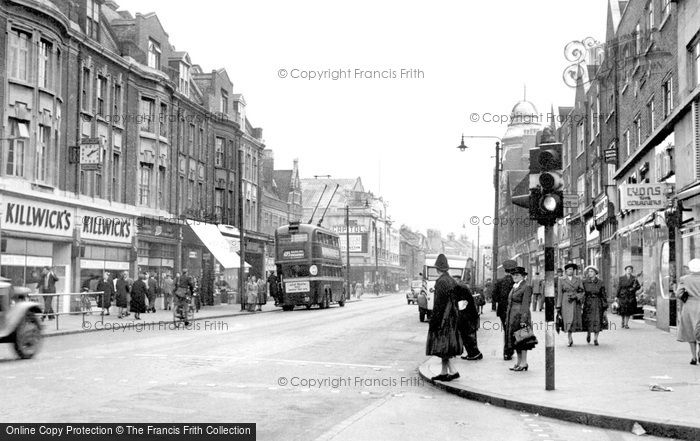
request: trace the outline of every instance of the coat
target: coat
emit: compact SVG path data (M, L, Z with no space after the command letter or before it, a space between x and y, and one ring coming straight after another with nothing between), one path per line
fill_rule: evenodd
M497 280L493 291L492 298L497 304L497 315L504 324L506 321L508 302L508 297L514 283L513 278L509 274Z
M111 278L106 281L102 278L98 283L96 289L99 293L100 290L103 294L97 298L98 306L102 308L109 308L114 297L114 285Z
M38 287L40 293L56 293L55 283L60 279L51 271L42 276Z
M524 280L516 287L514 284L508 297L508 305L505 326L506 338L505 347L506 351L515 350L528 350L534 347L522 348L516 347L515 342L515 332L520 329L522 324L532 327L530 311L530 306L532 295L532 287Z
M157 284L156 280L152 277L150 277L147 281L147 295L149 303L149 307L150 307L154 306L155 298L156 300L157 290Z
M444 359L461 355L463 351L463 342L458 327L458 322L459 318L456 295L457 287L457 282L447 273L443 273L436 281L434 289L434 304L429 326L428 334L426 344L426 355L430 356L434 355Z
M148 294L148 288L146 283L141 279L134 281L131 291L130 311L136 313L145 313L146 309L146 298Z
M636 277L632 275L630 276L625 275L619 278L617 293L616 297L617 297L619 304L619 314L622 316L631 316L636 313L637 307L636 293L641 287Z
M262 305L267 303L267 286L265 281L262 278L258 280L257 285L258 286L257 301L258 304Z
M583 330L587 332L599 332L603 330L603 321L608 305L606 292L603 281L597 277L594 279L585 279L583 282L584 291L583 316L582 320L583 326Z
M122 308L127 308L128 296L130 289L129 285L126 279L122 278L119 278L116 283L116 306Z
M162 281L161 288L162 290L165 295L169 295L173 294L175 286L175 283L172 278L168 277L167 277Z
M688 297L685 303L682 303L682 307L678 327L677 340L683 342L695 342L697 337L695 334L697 328L700 323L700 274L693 274L691 273L680 278L679 284L676 293L681 294L683 290L688 293Z
M268 277L267 281L269 285L269 287L270 295L274 298L278 297L277 296L279 291L278 280L277 276L273 273L268 276Z
M582 307L584 300L584 288L581 279L573 275L570 281L568 277L564 276L559 279L557 297L557 308L560 309L564 324L564 332L581 332L583 327L582 322Z
M246 285L246 303L249 304L255 304L257 303L258 293L258 288L257 283L255 283L251 281L249 281Z
M459 314L458 327L466 333L473 333L478 330L480 322L475 300L469 287L465 283L457 282L455 289L455 297L457 301L467 301L467 307L463 310L459 310Z

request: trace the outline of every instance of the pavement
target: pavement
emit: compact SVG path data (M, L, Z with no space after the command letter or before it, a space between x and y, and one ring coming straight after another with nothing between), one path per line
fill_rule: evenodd
M100 308L94 308L93 313L81 314L59 315L57 320L44 320L43 336L50 337L88 332L109 331L119 330L123 328L156 324L173 323L173 317L172 310L157 309L155 313L141 313L141 320L135 320L133 313L124 318L118 318L118 308L112 306L110 310L110 314L102 316ZM212 306L203 306L195 315L194 321L206 321L221 318L232 317L242 315L251 315L282 310L275 306L271 299L267 304L262 306L262 311L250 312L240 310L240 304L223 304ZM360 300L381 298L397 294L382 293L378 296L374 295L364 295L361 299L351 298L346 303L356 302Z
M189 328L127 328L114 332L94 332L45 338L42 350L31 360L17 360L10 345L0 345L0 422L12 424L66 422L103 424L131 422L177 424L196 422L229 424L240 422L257 423L257 440L342 441L368 440L403 441L440 439L482 441L634 441L639 439L633 434L581 425L465 400L435 388L420 378L416 363L424 358L427 323L419 323L417 305L407 305L403 295L363 296L361 301L323 310L299 308L291 312L252 314L199 322ZM645 436L645 441L661 440Z
M533 326L539 342L538 346L528 353L529 370L522 372L509 371L516 361L504 361L502 356L503 338L499 320L493 311L485 310L482 316L478 340L484 359L479 361L466 361L456 358L455 365L461 377L450 382L433 382L430 378L440 373L440 360L433 356L419 367L421 377L439 388L472 400L549 417L600 427L629 431L638 423L648 434L700 441L700 366L689 365L691 357L688 344L676 341L675 333L664 332L641 321L631 321L629 329L621 329L619 316L609 315L611 329L600 334L598 347L585 342L586 333L574 333L574 346L569 347L565 332L555 336L556 391L545 391L545 331L544 312L533 313ZM653 384L672 389L672 391L650 391Z

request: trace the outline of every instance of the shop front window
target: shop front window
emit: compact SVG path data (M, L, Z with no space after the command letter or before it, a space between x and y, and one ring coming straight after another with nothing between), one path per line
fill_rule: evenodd
M22 239L7 238L2 240L2 244L0 248L2 263L0 275L9 279L12 284L16 286L25 286L35 291L41 277L41 272L44 266L53 266L53 244L45 241L26 240Z

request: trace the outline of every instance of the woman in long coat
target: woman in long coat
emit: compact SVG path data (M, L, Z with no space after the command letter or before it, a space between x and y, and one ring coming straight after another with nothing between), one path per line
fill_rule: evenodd
M633 271L633 266L629 265L625 267L625 275L619 278L616 300L619 305L619 313L622 318L621 328L625 329L629 329L629 323L630 317L637 311L637 305L636 294L641 287L636 277L632 275Z
M681 298L682 306L677 337L678 341L689 343L692 356L690 364L696 365L698 361L698 338L697 331L700 324L700 259L692 259L688 264L690 274L681 277L677 290L677 296Z
M148 293L148 288L146 281L147 276L146 273L141 273L140 278L133 283L131 291L130 310L135 313L135 319L140 320L140 313L146 313L146 300Z
M257 310L261 312L262 305L265 305L267 302L267 286L264 278L262 276L257 283L258 287L257 304Z
M580 279L574 275L574 271L579 268L575 263L570 263L565 266L565 276L559 278L557 298L557 311L561 314L564 324L564 329L568 334L569 347L573 345L572 332L582 332L582 304L584 300L584 288Z
M116 283L116 305L119 309L119 313L118 317L121 318L125 316L125 311L128 307L128 301L129 285L127 281L127 277L126 273L122 273L118 279Z
M102 309L102 313L105 315L110 315L109 311L111 304L112 299L114 296L114 285L112 280L109 276L109 272L105 272L102 279L98 283L96 289L99 292L103 292L103 294L98 297L99 305Z
M599 333L603 328L604 316L608 306L606 293L604 285L602 281L598 276L598 269L592 265L583 270L587 277L583 282L584 291L583 318L583 327L587 334L587 342L590 343L591 333L594 333L594 345L599 346L598 339Z
M516 267L511 273L514 283L508 296L508 304L505 323L506 327L505 331L506 335L506 351L515 351L517 356L517 362L515 366L509 369L515 371L528 371L527 355L527 351L533 349L535 345L531 344L523 346L517 345L515 341L515 332L524 327L532 327L531 315L529 307L532 299L532 288L525 280L527 273L523 267Z
M248 312L254 312L257 301L258 289L257 282L256 284L255 276L251 276L248 280L246 286L246 298L247 308Z
M426 344L426 356L440 356L442 363L441 374L431 378L435 381L449 381L459 378L459 374L452 365L451 358L461 355L463 351L463 342L458 327L459 318L456 294L456 282L448 273L449 267L446 257L440 253L434 265L440 275L436 281L434 288L434 304L429 326Z

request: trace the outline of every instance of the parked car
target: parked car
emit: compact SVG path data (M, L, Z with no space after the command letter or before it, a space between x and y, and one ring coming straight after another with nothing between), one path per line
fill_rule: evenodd
M42 334L41 336L42 327L39 316L42 312L40 304L28 300L29 288L14 287L10 284L8 279L0 278L0 343L12 343L15 351L20 358L25 359L33 357L40 349Z
M418 296L422 288L422 280L415 280L410 282L410 286L406 294L407 304L417 304Z

